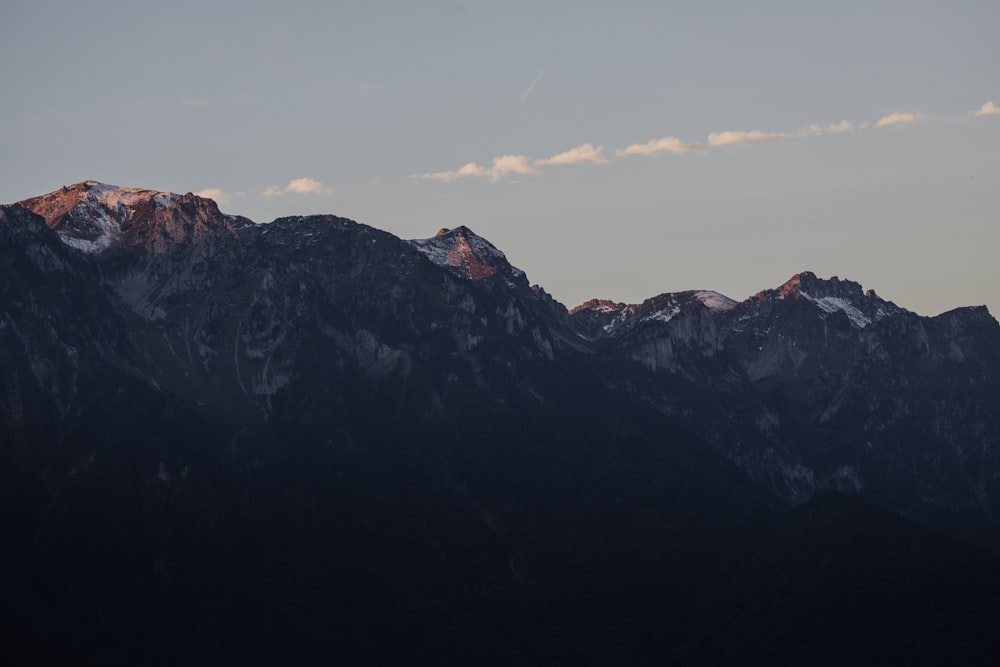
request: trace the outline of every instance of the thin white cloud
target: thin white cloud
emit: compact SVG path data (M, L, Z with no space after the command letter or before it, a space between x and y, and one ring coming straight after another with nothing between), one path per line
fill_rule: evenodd
M815 123L808 125L792 135L783 134L780 136L796 136L800 137L811 136L820 136L826 134L836 134L851 131L855 128L850 121L844 120L837 123L833 123L825 125Z
M838 134L852 131L856 128L849 120L843 120L839 122L827 124L812 123L795 132L764 132L755 130L751 131L729 131L713 133L708 136L708 143L714 147L720 147L748 143L760 143L784 139L799 138L829 134ZM862 128L866 125L862 124Z
M461 178L473 177L486 178L494 182L511 175L528 175L538 173L541 167L560 166L579 164L605 164L607 160L603 153L603 147L587 143L547 158L534 160L524 155L504 155L494 158L488 167L470 162L454 170L419 174L412 177L443 182L451 182Z
M923 118L919 113L896 112L872 121L866 120L856 124L848 120L824 124L812 123L796 131L766 132L758 130L742 131L733 130L709 133L706 143L687 143L675 136L667 136L642 143L635 143L614 151L616 159L637 155L656 157L666 153L680 155L705 152L711 149L731 146L854 132L869 128L916 123ZM536 174L544 167L583 164L601 165L608 162L602 147L586 143L547 158L533 159L523 155L504 155L494 158L491 164L484 166L474 162L469 162L454 170L416 174L412 178L450 182L464 178L483 178L495 182L508 176ZM988 102L971 116L1000 115L1000 108L992 102ZM286 190L269 189L264 196L278 196ZM544 73L544 68L525 92L525 97Z
M420 178L445 182L450 182L462 177L481 176L486 176L487 170L472 161L455 170L427 173L418 176Z
M280 197L288 193L298 194L319 195L328 195L333 193L333 188L326 185L314 179L305 177L290 180L287 186L283 188L273 185L267 187L260 195L268 199Z
M493 159L491 167L483 167L474 162L470 162L455 170L429 173L419 175L418 178L447 182L467 177L478 177L487 178L492 181L497 181L501 178L510 174L532 174L537 172L532 160L522 155L504 155Z
M854 127L851 121L843 120L838 123L832 123L826 126L824 130L827 133L840 133L852 131Z
M603 164L608 161L603 154L603 147L599 146L595 148L590 143L586 143L579 146L548 158L540 159L535 162L535 166L552 166L571 165L588 163L591 164Z
M316 195L324 195L332 193L332 188L321 183L311 178L299 178L292 179L286 187L284 192Z
M654 156L666 153L683 155L689 153L703 150L701 144L695 143L685 143L677 137L668 136L658 139L654 139L642 144L632 144L623 149L618 149L615 154L618 158L634 155Z
M533 81L529 85L523 93L519 101L522 102L530 95L533 90L542 79L548 69L549 65L547 64L539 73Z
M979 110L971 113L972 116L977 116L1000 115L1000 107L998 107L991 101L990 101L983 104Z
M489 177L492 181L496 181L505 176L511 174L530 174L537 173L537 169L530 158L522 155L504 155L494 159L491 167L488 172Z
M785 133L754 131L727 131L709 134L708 139L709 145L717 147L735 145L745 143L758 143L777 140L790 136Z
M453 180L453 178L471 176L478 176L483 177L488 175L488 170L479 166L473 162L469 162L464 165L454 172L451 172L454 176L445 180ZM446 174L449 172L443 172L442 174Z
M916 123L920 118L920 114L895 112L891 114L884 116L878 120L875 124L876 127L883 127L900 124Z
M232 201L232 195L218 188L206 188L194 193L196 196L213 200L218 204L225 204Z

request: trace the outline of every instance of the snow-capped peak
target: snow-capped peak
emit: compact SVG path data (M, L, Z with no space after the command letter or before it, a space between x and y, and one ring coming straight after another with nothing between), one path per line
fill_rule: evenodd
M904 310L893 303L882 299L872 290L864 291L859 283L848 280L842 280L835 276L828 279L820 279L813 272L805 271L795 275L775 290L768 290L757 295L754 299L803 299L813 304L824 314L831 314L839 311L845 314L854 327L863 328L890 315Z
M160 209L165 208L178 200L181 196L174 193L109 185L94 181L87 181L82 183L94 199L110 209L119 210L134 207L151 199L155 208Z
M872 318L868 317L859 309L852 304L846 299L834 296L814 297L802 290L799 290L799 295L803 298L813 303L823 311L827 313L832 313L838 311L844 312L852 323L859 328L863 328L871 324Z
M736 301L726 296L714 291L695 291L691 295L702 303L710 310L717 312L724 312L733 308L737 305Z
M411 240L410 243L437 265L446 268L468 280L480 280L492 277L498 273L511 281L526 281L524 272L510 264L503 253L484 238L479 236L463 225L453 229L443 228L432 238Z
M91 180L64 187L51 193L19 202L24 207L43 217L49 227L55 230L64 243L88 253L100 252L111 246L120 238L123 228L143 209L155 211L167 208L174 204L181 196L171 193L152 190L114 186Z
M580 322L589 322L586 327L597 333L599 328L603 336L613 336L646 322L669 323L684 311L693 312L699 309L705 308L714 313L722 313L735 307L737 302L717 292L704 290L666 293L650 298L639 304L627 304L608 300L592 299L572 309L569 313Z
M118 243L125 237L141 239L140 229L152 225L176 225L169 210L185 202L194 204L200 211L198 218L206 220L213 217L223 218L214 202L191 195L181 195L163 191L115 186L91 180L64 187L48 194L21 201L19 204L44 218L47 225L54 230L65 244L88 253L99 253ZM170 233L171 238L183 238L186 234Z

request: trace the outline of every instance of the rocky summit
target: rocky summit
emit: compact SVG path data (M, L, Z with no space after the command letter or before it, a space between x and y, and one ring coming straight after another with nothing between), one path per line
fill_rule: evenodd
M389 664L882 664L895 662L989 664L1000 652L994 629L1000 604L1000 328L985 307L962 307L931 318L910 312L851 281L803 272L740 303L712 291L667 292L635 305L595 299L567 311L493 245L464 226L412 241L336 216L286 217L264 224L225 214L208 198L86 182L0 208L0 561L3 585L1 652L19 664L219 662Z

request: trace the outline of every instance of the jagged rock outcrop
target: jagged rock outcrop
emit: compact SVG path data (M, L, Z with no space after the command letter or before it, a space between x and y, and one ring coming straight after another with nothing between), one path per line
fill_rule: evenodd
M744 302L719 309L703 308L668 293L638 306L592 302L573 310L574 317L603 318L603 356L612 360L623 356L664 372L649 376L633 373L607 373L621 390L640 396L668 414L684 419L745 471L787 499L798 503L825 487L859 495L946 530L998 545L1000 462L996 448L1000 425L995 406L999 406L1000 327L984 307L961 308L935 317L923 317L899 307L854 282L802 272L776 289L763 291ZM959 411L971 420L963 423Z

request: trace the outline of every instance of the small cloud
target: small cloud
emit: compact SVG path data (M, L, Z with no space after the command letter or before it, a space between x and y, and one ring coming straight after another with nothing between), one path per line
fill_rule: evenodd
M531 159L521 155L505 155L494 158L490 167L483 167L474 162L470 162L455 170L429 173L418 175L413 177L424 179L434 180L442 182L450 182L460 178L469 177L483 177L495 182L508 174L534 174L538 171Z
M982 105L982 107L977 111L971 113L972 116L977 116L1000 115L1000 107L997 107L991 100Z
M664 153L683 154L702 150L701 144L694 143L690 144L684 142L678 138L669 136L658 139L654 139L642 144L632 144L623 149L616 150L616 157L624 157L634 155L656 156Z
M851 121L843 120L838 123L833 123L826 126L824 131L827 133L842 133L852 131L854 127Z
M333 193L333 188L325 185L311 178L298 178L290 181L288 185L283 188L272 185L267 187L260 195L269 199L280 197L288 193L316 195L328 195Z
M758 143L777 140L784 138L789 135L784 133L768 132L755 131L728 131L717 133L713 133L708 136L708 141L711 146L725 146L746 143Z
M800 137L813 136L820 136L826 134L833 134L847 132L854 129L853 124L846 119L838 123L833 123L825 125L814 123L807 126L792 135L783 134L780 136L796 136Z
M194 193L196 196L213 200L218 204L225 204L230 202L233 197L229 193L217 188L206 188Z
M488 170L479 166L473 162L468 162L457 170L449 173L455 174L446 180L453 180L454 178L470 176L484 176L488 175ZM443 172L440 174L446 174L450 172Z
M285 192L302 194L321 195L332 194L333 189L311 178L299 178L291 180L284 190Z
M895 112L879 119L875 124L876 127L884 127L899 124L907 124L917 122L920 118L920 114L910 113L905 113Z
M450 182L462 177L475 176L485 176L488 171L473 162L469 162L456 170L428 173L422 174L414 177L445 182Z
M495 181L509 174L530 174L537 173L537 169L529 158L521 155L504 155L494 159L491 167L488 172L490 180Z
M239 191L235 193L234 193L233 197L237 199L241 199L246 197L248 193L245 191Z
M547 166L572 165L585 163L594 164L603 164L608 161L603 154L603 147L599 146L595 148L589 142L582 145L558 154L551 157L537 160L534 164L538 166Z

